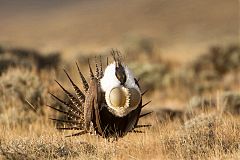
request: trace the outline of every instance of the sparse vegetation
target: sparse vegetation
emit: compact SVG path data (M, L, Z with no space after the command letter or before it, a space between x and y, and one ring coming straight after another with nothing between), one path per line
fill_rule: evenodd
M239 123L236 122L240 119L236 119L227 117L211 114L202 114L188 121L186 121L180 129L169 136L165 139L166 145L166 151L169 155L171 157L183 159L203 159L215 157L222 158L227 157L236 158L236 160L238 156L233 156L239 154L240 147L239 130Z
M57 69L57 67L60 63L61 62L61 58L59 53L50 53L46 55L44 55L36 50L31 49L19 48L4 48L0 46L0 75L9 68L15 68L20 67L30 69L34 69L38 71L43 70L53 69Z
M187 99L193 94L196 95L203 95L207 93L214 93L217 89L226 90L230 90L235 88L239 83L240 77L239 72L240 74L240 47L237 45L232 45L229 47L213 47L209 49L209 52L198 57L192 62L188 64L182 65L175 65L172 63L164 61L158 61L158 63L150 62L141 63L135 62L130 65L141 79L142 83L145 88L149 88L157 90L164 90L167 96L176 96ZM179 95L178 93L183 91L184 89L184 94Z
M0 120L1 124L5 124L7 126L11 126L24 125L25 127L30 123L31 123L38 118L31 113L27 107L27 101L35 106L39 106L38 109L39 117L43 112L43 107L49 99L47 95L48 86L51 81L45 82L40 78L38 73L34 70L30 70L22 68L11 68L0 76Z
M113 1L109 0L97 1L70 1L56 0L50 1L44 0L36 2L32 0L22 1L0 1L0 160L27 160L50 159L93 160L97 159L110 160L126 159L135 160L165 160L203 160L240 160L240 63L239 0L214 0L198 1L186 0L182 1L176 0L151 0ZM131 68L140 84L142 93L148 90L143 98L143 103L152 101L149 105L143 108L142 113L149 115L141 118L138 124L152 124L150 128L137 128L141 133L129 133L124 137L117 140L111 139L107 140L97 136L88 134L76 137L64 137L80 131L61 130L60 127L67 129L68 125L50 120L49 118L57 118L61 121L70 120L71 116L59 113L46 106L50 105L63 111L70 112L63 104L55 100L49 92L65 101L70 102L68 98L54 80L58 81L71 93L76 94L62 68L66 70L79 88L83 89L75 62L78 62L81 71L88 79L88 58L94 70L95 57L102 56L103 68L107 63L107 59L112 62L109 53L110 49L117 49L121 51L123 59L127 66Z
M225 52L221 49L220 57L214 58L206 58L216 54L212 52L202 56L192 63L188 65L177 67L168 62L139 65L136 62L129 65L141 78L140 83L143 84L143 88L155 88L147 94L147 99L151 99L152 95L156 92L162 93L166 99L172 96L167 97L168 90L172 89L178 92L170 93L173 95L182 94L178 97L181 102L182 100L185 107L181 108L177 107L153 108L154 113L139 122L144 123L148 122L154 126L148 130L143 130L146 132L137 134L131 133L123 138L113 142L107 141L100 137L96 137L91 135L85 135L80 137L64 138L69 132L61 132L53 128L56 125L48 120L49 115L56 114L51 112L45 105L51 103L51 99L47 92L50 91L58 92L53 82L54 76L48 76L52 72L35 69L39 66L34 59L29 60L28 55L21 60L28 60L37 66L25 67L18 63L1 71L0 82L0 125L1 129L0 136L0 158L5 159L96 159L205 159L239 159L240 151L240 147L239 90L236 89L230 92L225 92L226 88L215 84L219 84L224 82L224 76L231 75L233 79L238 79L239 64L233 62L240 53L238 47L229 47ZM199 94L194 88L190 88L191 85L203 85L207 81L212 89L204 86L204 92L209 94ZM217 73L215 78L201 78L205 71ZM25 100L27 99L32 104L38 108L36 114L31 110ZM226 65L220 65L221 57L230 64ZM226 84L229 90L238 84L235 83ZM216 89L222 90L221 94L214 94ZM0 56L5 57L8 53L3 51ZM158 103L163 106L158 98L154 104ZM178 87L173 85L178 80ZM236 58L229 58L229 54L233 56ZM59 61L54 68L58 66ZM54 106L59 105L57 102ZM145 113L149 112L148 108ZM198 68L197 72L194 68ZM188 93L192 93L191 97Z

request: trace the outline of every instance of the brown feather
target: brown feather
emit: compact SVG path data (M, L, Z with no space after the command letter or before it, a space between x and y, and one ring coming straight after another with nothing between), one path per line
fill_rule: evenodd
M103 71L102 60L101 56L99 57L100 63L100 78L104 77L103 76Z
M96 123L96 128L98 131L98 132L102 134L102 130L100 125L99 110L99 106L98 102L100 97L98 90L98 80L95 78L91 80L89 88L89 92L87 98L85 102L85 105L84 110L85 108L84 114L85 126L86 130L89 130L90 128L90 122L93 121L93 116ZM95 113L95 115L92 114Z
M90 74L90 78L93 79L94 77L94 76L90 63L89 59L88 58L88 62Z
M94 87L93 90L95 91L91 92L94 94L94 101L93 106L94 104L95 117L96 119L95 120L98 132L102 135L103 135L103 132L101 126L101 121L99 111L99 107L102 100L101 101L102 96L101 95L100 88L99 88L97 79L95 79L93 83L94 83L93 86Z
M89 87L89 86L85 78L81 72L77 62L76 63L76 64L80 77L83 84L83 86L85 93L86 93Z
M53 94L49 92L50 95L63 104L67 106L72 104L73 103L68 103L63 100L62 100Z
M62 130L83 130L81 128L77 127L58 127L55 129Z
M74 108L80 112L81 114L82 110L80 108L81 104L78 99L77 99L69 92L57 81L55 79L56 82L62 89L71 101L73 104Z
M78 136L88 133L88 132L84 130L83 131L70 135L64 137L69 137Z
M85 96L77 86L72 80L66 70L64 70L64 71L72 85L77 95L78 99L79 100L81 104L83 104L85 100Z
M95 68L96 68L95 72L95 76L98 80L100 76L99 68L97 60L97 57L95 57Z
M65 105L65 109L66 108L70 111L76 113L74 112L79 113L79 111L75 109L77 108L75 107L74 106L71 101L71 103L68 103L62 100L53 94L49 92L50 95L61 103Z
M92 120L93 110L93 103L92 105L94 98L94 96L91 91L92 89L92 85L90 82L89 90L87 94L84 106L84 122L85 128L88 132L90 129L90 124Z
M73 112L67 112L63 110L56 108L50 105L46 105L46 106L51 108L66 115L69 116L79 119L81 119L81 117Z

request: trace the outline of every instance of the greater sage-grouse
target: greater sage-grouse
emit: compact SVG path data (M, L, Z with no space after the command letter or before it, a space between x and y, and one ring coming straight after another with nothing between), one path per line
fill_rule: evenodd
M122 137L129 132L139 133L143 132L135 129L143 127L148 127L151 125L138 125L139 119L149 114L150 112L141 115L142 108L147 105L150 101L143 105L142 104L142 97L145 92L142 92L137 79L134 76L129 68L123 63L118 51L112 51L113 63L109 64L107 59L107 65L104 72L101 58L97 61L96 59L96 68L95 75L93 72L89 62L90 78L89 84L81 72L77 63L76 63L80 77L82 81L84 91L81 91L77 85L73 82L68 73L64 70L76 93L76 97L68 91L57 81L56 81L68 97L70 101L65 101L52 94L51 95L57 100L63 104L65 109L59 109L49 105L53 109L67 115L68 119L64 120L51 118L53 120L62 123L64 127L57 127L58 129L65 130L78 130L78 132L68 136L79 136L87 133L96 134L106 138L114 137L115 138Z

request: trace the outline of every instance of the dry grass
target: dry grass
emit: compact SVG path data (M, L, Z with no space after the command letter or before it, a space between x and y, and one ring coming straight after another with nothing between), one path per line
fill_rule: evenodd
M39 121L30 128L29 129L17 128L6 128L2 127L2 131L0 135L0 151L2 158L11 159L21 159L24 157L28 159L101 159L172 159L225 159L227 158L238 159L240 152L240 130L239 117L233 117L225 115L222 117L215 117L211 114L204 114L191 120L183 125L178 122L170 122L167 124L161 124L156 122L154 116L148 119L153 125L151 129L142 134L130 134L118 141L109 142L100 137L96 137L92 135L88 135L80 137L66 138L63 136L68 133L61 133L54 129L53 125L50 125L47 121L43 122Z
M240 119L239 114L240 107L239 84L235 81L225 81L225 77L230 75L231 79L239 79L238 74L234 74L240 69L238 65L224 72L218 72L220 78L216 79L206 79L212 86L214 92L205 87L204 90L207 94L199 94L193 90L189 86L198 82L200 86L204 83L195 76L187 83L179 83L177 87L169 85L157 84L161 77L149 76L153 74L165 76L171 74L175 74L175 68L180 67L167 62L161 61L166 68L162 68L156 64L150 65L143 74L149 75L148 83L154 85L155 91L148 93L144 100L154 99L152 105L144 111L153 109L155 113L145 119L141 119L140 124L152 124L152 127L141 134L131 133L117 141L108 140L91 135L86 135L79 137L64 138L71 132L61 132L55 129L55 125L47 118L58 115L44 105L52 102L47 92L50 91L62 97L55 83L52 83L56 77L63 83L66 88L70 87L58 70L49 71L45 69L41 70L22 66L14 66L14 68L8 68L1 73L0 80L0 130L0 159L240 159ZM26 99L39 108L35 114L26 104L25 99ZM226 89L214 85L216 80L218 84L223 84L229 87ZM192 71L192 67L186 67L185 74L186 80L188 73ZM209 67L216 63L209 60ZM70 69L71 76L76 70ZM75 82L78 82L76 76L73 76ZM238 56L240 52L234 52ZM168 104L175 104L169 107ZM205 72L203 68L201 74ZM145 83L144 78L141 83ZM232 63L226 66L231 66ZM211 69L204 69L208 71Z
M183 1L150 0L116 1L105 0L101 1L91 1L65 2L59 0L49 3L42 1L37 3L25 2L3 2L0 6L0 128L0 159L124 159L207 159L211 160L228 159L236 160L240 158L240 63L239 28L239 1L214 0L198 1L187 0ZM140 82L143 89L150 87L150 91L144 97L144 102L152 100L151 105L143 111L154 110L153 114L145 119L141 119L140 124L153 124L151 128L140 134L130 133L117 141L108 141L100 137L89 135L78 137L65 138L70 132L61 132L55 129L55 124L47 118L52 117L65 118L46 107L46 104L59 105L58 103L53 102L48 93L49 91L63 98L63 96L53 79L59 80L67 89L72 89L66 77L60 68L66 68L76 83L80 86L75 64L76 59L80 62L81 70L86 73L87 59L96 55L95 53L105 56L109 48L118 48L125 52L129 67L133 69L137 76L141 78ZM37 108L36 112L29 108L25 98ZM205 49L213 45L218 45L209 49Z

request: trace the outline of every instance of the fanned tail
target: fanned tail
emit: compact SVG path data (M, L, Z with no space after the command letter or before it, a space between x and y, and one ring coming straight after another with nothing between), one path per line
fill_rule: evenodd
M65 69L64 71L70 82L74 90L75 94L73 94L64 88L59 82L55 80L60 87L68 98L68 100L63 100L54 95L55 94L50 93L52 97L61 103L59 106L51 105L46 105L50 108L60 113L66 117L66 119L56 118L49 118L52 120L61 124L62 125L55 127L59 130L74 130L79 132L69 135L65 136L68 137L79 136L87 133L91 133L91 131L87 129L85 121L89 122L94 124L97 118L98 113L94 110L88 110L91 105L87 106L87 101L89 100L87 96L91 96L93 91L92 90L90 85L92 84L92 79L93 81L97 80L99 84L101 78L104 76L102 59L100 55L98 60L95 56L95 71L93 72L89 59L88 62L90 82L88 83L80 70L78 63L76 61L76 64L83 88L82 90L75 84L70 75ZM149 112L141 114L141 110L152 101L150 101L144 104L141 103L133 114L133 118L129 119L129 123L131 123L132 129L127 130L126 132L139 133L145 133L144 131L136 130L137 129L148 128L152 126L148 124L143 125L139 125L138 122L139 119L148 115L153 112ZM115 62L120 64L122 59L119 51L112 50L112 56ZM140 87L139 83L139 79L134 79L136 84ZM90 113L87 115L91 115L89 119L84 116L86 114L83 112ZM143 96L149 90L147 90L143 92L142 91L141 96ZM95 119L91 118L92 114L95 114ZM102 117L98 117L100 123ZM95 128L95 132L96 130L96 126L92 126ZM107 66L108 64L108 57L107 59ZM118 133L116 130L116 134ZM104 137L104 133L102 136Z

